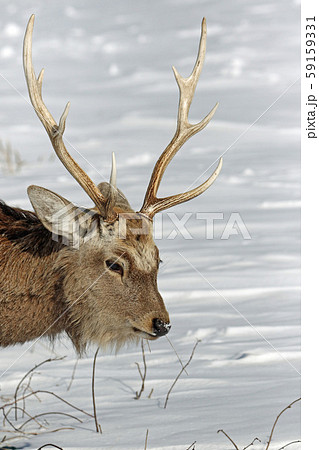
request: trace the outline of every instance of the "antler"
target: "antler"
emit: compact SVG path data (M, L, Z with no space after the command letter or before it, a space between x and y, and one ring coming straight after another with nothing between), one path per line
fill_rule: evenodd
M24 39L23 52L23 62L25 75L30 98L31 102L36 113L44 127L50 139L55 152L63 164L69 172L75 179L89 196L97 207L100 214L107 220L114 220L115 218L113 211L113 196L110 202L103 196L98 188L84 171L75 161L67 151L62 138L65 128L66 120L70 106L70 102L68 102L62 114L58 126L44 103L42 97L42 85L44 70L43 68L36 79L32 61L32 36L35 16L32 15L28 23Z
M187 201L199 195L209 188L218 176L222 166L222 158L220 158L217 169L206 181L199 186L187 192L163 198L157 198L156 195L163 175L170 161L182 146L189 138L203 129L209 122L213 116L218 106L218 102L208 115L200 122L196 124L190 124L188 118L189 111L204 61L206 49L206 38L207 34L205 17L202 22L201 35L197 59L192 72L188 78L183 78L173 66L173 69L180 93L177 124L175 135L158 160L154 168L140 212L152 219L157 212Z

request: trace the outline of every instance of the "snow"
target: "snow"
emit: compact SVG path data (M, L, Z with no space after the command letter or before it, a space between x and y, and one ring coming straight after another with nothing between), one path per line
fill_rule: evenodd
M118 184L136 210L141 206L148 180L155 161L174 133L178 92L170 66L175 66L185 77L191 70L196 56L202 16L206 16L208 28L207 57L191 111L191 121L200 120L218 100L220 105L210 125L186 144L167 170L159 195L169 195L186 189L212 172L220 155L224 153L224 165L218 180L205 194L172 210L181 222L184 214L190 213L185 226L193 239L184 239L167 213L157 221L163 238L157 240L163 262L159 276L159 287L172 319L172 328L168 336L183 363L188 361L195 343L200 340L191 362L176 384L164 409L165 396L182 367L167 339L162 338L146 347L147 373L145 391L138 401L133 398L141 383L136 362L142 367L141 348L126 348L117 355L102 353L98 356L95 382L97 414L104 434L96 433L93 419L77 411L47 393L26 400L27 410L33 414L56 411L72 414L82 420L57 415L47 416L48 431L64 427L73 428L52 433L24 436L7 444L33 450L49 442L66 449L143 449L148 429L148 449L186 449L196 440L195 450L230 450L232 445L218 430L222 428L242 449L258 436L263 444L255 443L252 449L263 449L277 414L300 395L299 190L299 92L299 4L291 0L255 0L214 2L207 0L183 0L102 2L93 0L42 2L38 0L8 3L1 0L0 55L0 138L18 150L24 164L14 175L8 175L0 152L0 195L8 204L30 209L26 191L27 185L36 184L56 191L79 205L90 206L90 201L53 155L48 139L28 101L21 60L23 32L31 12L36 14L34 37L34 63L38 71L45 66L44 99L57 119L68 100L72 102L65 137L71 153L97 183L109 177L112 150L116 152L118 163ZM36 364L55 355L67 357L39 367L31 382L31 388L51 391L92 414L91 385L93 349L78 363L72 387L68 390L76 357L67 339L63 339L52 349L47 341L1 350L0 369L0 403L11 398L21 377ZM275 430L272 448L278 448L300 437L300 406L299 402L282 415ZM221 238L233 212L239 214L252 239L245 239L239 229L227 239ZM214 221L214 239L206 239L206 221L197 219L197 213L223 213L223 219ZM13 435L0 425L0 438ZM33 423L27 427L27 431L42 433Z

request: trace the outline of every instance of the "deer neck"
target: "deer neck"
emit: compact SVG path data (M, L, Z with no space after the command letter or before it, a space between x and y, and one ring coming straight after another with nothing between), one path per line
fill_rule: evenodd
M0 278L0 314L1 318L0 331L0 345L5 346L28 341L44 336L53 337L64 330L67 320L67 315L63 291L63 272L57 263L61 253L66 251L62 248L55 248L53 252L43 248L28 247L25 237L23 244L11 240L0 235L0 257L2 274ZM37 236L30 236L30 243ZM11 327L13 322L15 326Z

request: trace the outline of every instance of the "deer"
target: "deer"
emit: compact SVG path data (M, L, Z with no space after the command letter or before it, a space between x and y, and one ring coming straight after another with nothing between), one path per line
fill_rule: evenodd
M153 238L153 218L157 213L197 197L209 188L219 175L222 165L220 157L217 167L205 182L188 191L162 198L157 196L158 189L167 166L186 141L209 124L219 103L199 123L191 124L188 117L190 108L205 58L207 30L205 17L201 25L201 34L197 58L191 75L184 79L173 66L173 70L179 90L179 99L176 132L157 161L152 172L141 209L135 213L124 194L116 186L116 161L113 153L110 180L96 185L68 152L63 139L70 102L66 106L57 124L42 99L42 86L44 70L36 77L32 60L32 39L35 16L29 18L23 42L23 65L30 101L51 142L54 151L67 170L93 202L92 208L81 208L53 191L34 185L28 187L27 192L34 211L23 210L0 201L0 348L35 341L43 337L53 340L63 333L67 335L78 354L82 355L90 345L118 348L132 342L138 343L141 339L154 340L166 335L171 328L169 315L156 285L160 261L159 252ZM72 232L77 229L77 245L73 245Z

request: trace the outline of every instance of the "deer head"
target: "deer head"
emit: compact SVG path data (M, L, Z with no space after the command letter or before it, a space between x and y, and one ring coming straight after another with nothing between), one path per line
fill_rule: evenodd
M73 327L71 334L77 334L85 336L84 340L94 342L100 345L111 343L118 345L137 338L155 339L166 334L170 330L169 316L157 287L157 274L160 260L158 249L153 240L153 227L152 220L155 214L180 203L185 202L203 193L216 179L221 169L222 158L213 174L201 185L189 191L163 198L157 198L157 192L166 167L181 147L190 137L204 128L211 119L218 105L198 124L189 124L188 115L195 90L203 65L206 47L206 22L203 18L198 56L192 73L188 78L182 78L174 67L173 69L180 93L176 133L155 165L141 209L137 212L133 211L124 195L116 186L116 167L114 153L110 183L104 182L96 186L70 155L65 146L63 138L70 103L67 104L58 125L44 103L41 92L44 70L36 78L32 62L32 35L35 16L31 16L26 31L23 50L24 68L30 99L36 113L50 138L54 151L66 168L92 200L95 206L89 209L78 208L66 199L49 190L33 185L28 188L28 195L38 217L44 226L62 239L68 250L60 254L59 267L65 267L65 295ZM74 228L78 231L77 238L79 246L70 245Z

